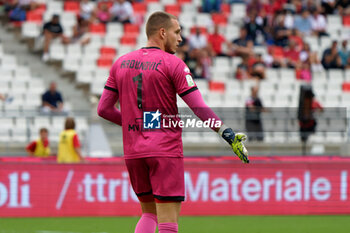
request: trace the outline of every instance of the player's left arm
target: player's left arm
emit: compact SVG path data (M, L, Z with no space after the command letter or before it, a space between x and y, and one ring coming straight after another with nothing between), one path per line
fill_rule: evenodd
M242 141L246 140L246 135L242 133L236 133L230 128L224 125L220 118L216 115L212 109L206 105L201 94L193 80L189 70L187 66L182 62L180 62L174 71L172 77L176 90L179 95L198 117L203 121L205 121L209 119L213 119L220 122L220 127L212 128L215 131L225 140L229 143L235 154L245 163L249 163L248 157L248 153Z
M117 88L115 84L115 80L114 77L110 76L107 81L103 92L98 105L97 112L99 116L118 125L122 126L122 120L121 113L115 106L115 105L119 98L119 93Z

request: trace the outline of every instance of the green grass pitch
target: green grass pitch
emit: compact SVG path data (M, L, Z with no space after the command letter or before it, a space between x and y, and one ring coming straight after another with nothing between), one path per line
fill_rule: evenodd
M273 233L350 233L350 216L341 216L231 216L223 217L219 216L207 217L181 217L179 224L179 233ZM138 220L138 217L87 217L75 218L4 218L0 219L0 233L133 233L134 227Z

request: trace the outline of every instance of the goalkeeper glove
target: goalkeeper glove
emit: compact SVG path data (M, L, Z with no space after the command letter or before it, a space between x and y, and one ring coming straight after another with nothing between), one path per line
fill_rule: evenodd
M243 163L249 163L248 154L248 152L243 143L243 141L245 141L247 137L245 134L241 133L239 133L235 134L231 128L227 128L223 130L221 136L229 143L232 148L234 153L238 156Z

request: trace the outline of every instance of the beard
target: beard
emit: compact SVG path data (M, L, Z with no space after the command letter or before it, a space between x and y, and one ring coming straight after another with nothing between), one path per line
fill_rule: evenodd
M165 50L167 53L174 54L176 53L176 48L175 51L173 50L171 45L168 41L165 45Z

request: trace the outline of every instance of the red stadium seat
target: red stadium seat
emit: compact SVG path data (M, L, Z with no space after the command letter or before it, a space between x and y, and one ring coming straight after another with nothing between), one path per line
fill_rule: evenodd
M209 87L210 91L221 92L225 92L225 83L221 82L213 81L209 81Z
M350 27L350 15L345 15L347 16L343 16L343 22L344 26L349 27Z
M40 11L35 10L33 11L28 11L26 17L27 17L27 21L40 24L42 23L42 12Z
M104 24L90 24L90 32L93 34L97 34L104 35L106 32L106 28Z
M166 12L174 15L177 16L181 13L181 7L179 5L175 4L170 4L172 5L167 5L165 6L165 10Z
M146 0L143 2L148 3L156 3L160 1L158 0Z
M139 33L139 26L134 24L125 24L124 27L124 34L127 35L138 35Z
M199 27L202 34L207 34L207 28L205 27ZM194 26L193 28L192 26L190 30L191 34L195 34L197 27L198 26Z
M345 92L350 92L350 82L344 82L342 85L342 90Z
M277 46L269 46L268 49L269 52L273 57L282 58L284 57L284 54L283 47Z
M64 2L64 9L65 11L74 12L75 14L79 14L80 12L80 3L75 1L68 1Z
M139 3L135 2L134 4L133 2L133 9L136 14L142 14L142 15L146 14L147 10L147 5L144 3Z
M212 15L212 19L214 23L214 24L225 25L227 24L227 18L224 14L218 13L213 13Z
M100 48L100 51L101 57L108 58L114 58L116 55L116 49L112 47L111 47L104 46Z
M230 4L224 3L221 5L221 10L225 15L229 15L231 10L231 8Z
M182 4L186 3L190 3L193 1L191 0L178 0L177 3L181 5Z
M38 8L34 9L36 10L34 11L41 12L43 15L46 10L46 5L44 4L40 4L39 3Z
M132 36L129 36L125 35L120 39L120 43L124 45L128 45L135 46L137 42L136 37Z
M113 58L106 58L102 56L97 60L97 66L99 67L103 67L110 68L113 64Z

